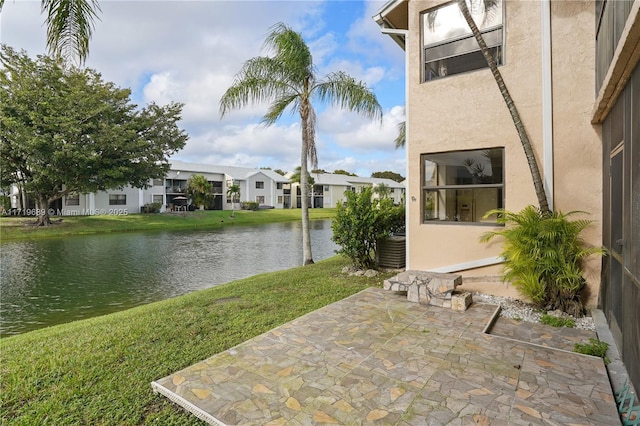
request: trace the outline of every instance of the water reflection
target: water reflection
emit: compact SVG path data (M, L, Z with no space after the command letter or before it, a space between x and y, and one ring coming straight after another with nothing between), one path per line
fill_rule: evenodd
M288 222L250 227L228 227L219 230L182 232L134 233L74 237L2 244L0 248L0 335L17 334L47 326L100 315L172 297L260 273L290 268L302 264L301 222ZM336 247L331 240L330 220L311 221L312 246L314 259L319 260L332 256Z

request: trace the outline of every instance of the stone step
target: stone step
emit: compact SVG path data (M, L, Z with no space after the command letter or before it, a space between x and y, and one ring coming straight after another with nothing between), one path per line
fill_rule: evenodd
M462 284L462 276L458 274L429 272L430 271L408 270L401 273L384 281L384 289L392 291L407 293L407 299L411 302L448 308L464 311L471 303L471 293L455 293L457 287Z

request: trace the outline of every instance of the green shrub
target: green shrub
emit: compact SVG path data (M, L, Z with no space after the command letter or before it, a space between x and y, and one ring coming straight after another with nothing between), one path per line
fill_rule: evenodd
M602 358L607 365L610 361L606 355L609 345L605 342L600 341L594 338L590 338L589 343L583 344L576 343L574 346L574 352L595 356Z
M373 192L371 188L366 188L359 193L349 191L345 192L346 201L338 203L335 217L332 222L333 235L332 240L341 247L337 252L349 258L356 268L370 268L375 266L375 255L376 241L389 236L393 233L404 230L404 206L394 206L392 200L387 198L379 199L372 199Z
M154 203L147 203L143 205L142 209L142 213L159 213L162 206L162 203L156 202Z
M575 320L570 317L559 317L547 314L542 315L540 320L542 324L549 325L553 327L560 328L560 327L573 328L575 327Z
M254 202L246 201L241 203L241 208L244 210L254 210L252 211L258 210L259 204L260 203Z
M585 284L585 280L582 274L583 262L588 256L605 254L604 249L600 247L587 247L579 234L592 222L588 220L569 220L569 217L579 212L543 214L540 210L530 205L517 213L501 210L491 210L486 216L497 214L499 224L507 225L503 230L486 233L481 240L486 243L496 236L502 237L504 241L502 256L505 260L503 272L503 278L513 284L521 294L527 297L538 307L547 310L560 310L574 316L583 316L584 306L580 296Z

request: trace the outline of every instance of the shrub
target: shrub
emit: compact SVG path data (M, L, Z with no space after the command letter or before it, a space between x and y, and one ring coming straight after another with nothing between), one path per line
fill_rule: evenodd
M259 204L260 203L254 202L246 201L241 203L241 208L244 210L254 210L252 211L258 210Z
M502 279L512 282L519 292L530 299L535 305L548 311L557 309L577 317L584 315L584 307L580 296L586 282L582 274L583 262L586 258L594 254L601 255L605 254L604 249L600 247L587 247L579 234L592 222L588 220L569 220L569 217L579 212L543 214L540 210L531 205L517 213L501 210L492 210L484 217L494 214L498 214L498 223L508 225L502 230L483 234L482 241L487 242L497 236L504 238L502 255L505 260Z
M392 199L372 199L372 188L366 188L358 194L349 190L345 192L346 201L338 203L336 214L332 222L333 235L332 240L341 247L336 252L345 256L350 259L356 268L370 268L375 266L375 246L377 240L389 236L394 232L404 230L404 206L394 206Z
M143 205L142 209L142 213L159 213L162 206L162 203L156 202L154 203L147 203Z

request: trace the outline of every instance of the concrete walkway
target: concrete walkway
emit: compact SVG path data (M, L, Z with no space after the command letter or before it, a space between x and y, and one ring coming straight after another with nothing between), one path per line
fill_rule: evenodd
M313 312L174 374L152 383L152 388L208 423L222 425L308 425L331 424L358 425L568 425L620 425L606 369L601 359L552 348L572 348L575 340L588 341L589 334L576 336L573 330L568 342L556 328L537 329L516 324L503 324L498 331L506 337L483 333L498 307L474 303L466 312L409 303L403 295L372 288ZM537 345L518 341L517 326Z

